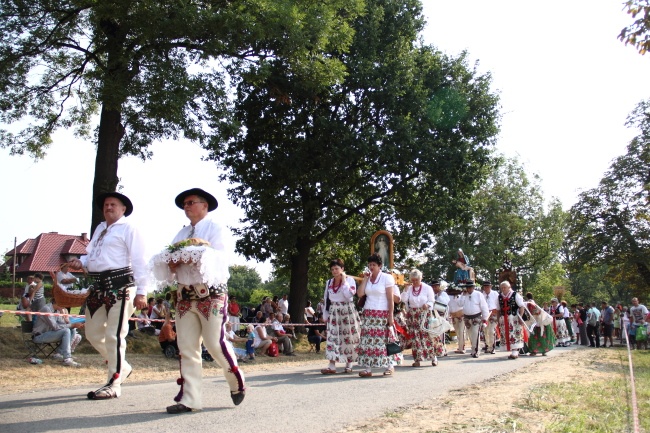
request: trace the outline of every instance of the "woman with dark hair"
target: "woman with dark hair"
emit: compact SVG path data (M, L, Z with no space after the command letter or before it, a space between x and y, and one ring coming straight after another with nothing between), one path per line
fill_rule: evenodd
M344 373L352 373L352 363L358 359L356 350L360 340L360 319L352 298L357 291L355 280L345 274L343 260L337 259L331 261L329 265L333 278L327 281L324 294L325 305L323 313L323 319L327 326L326 349L326 357L329 361L328 367L321 370L321 374L336 374L335 362L345 363Z
M394 334L393 326L394 302L394 293L395 281L392 275L381 272L382 266L382 258L377 254L373 254L368 259L368 269L358 289L357 296L367 295L362 315L360 344L357 349L358 357L358 364L366 368L358 374L361 378L372 377L372 367L385 368L384 375L391 376L394 372L392 361L393 357L386 352L386 344Z

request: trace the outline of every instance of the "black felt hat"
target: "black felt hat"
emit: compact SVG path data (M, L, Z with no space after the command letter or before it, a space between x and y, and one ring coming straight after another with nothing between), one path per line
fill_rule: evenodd
M133 211L133 205L129 198L121 193L115 192L107 192L98 196L95 201L95 206L101 210L103 208L105 199L111 197L118 198L126 208L124 215L129 216Z
M186 197L193 195L199 196L206 200L208 207L208 211L213 211L218 207L218 203L216 198L212 195L205 191L199 188L193 188L180 193L175 199L175 203L180 209L184 209L183 203Z
M490 286L490 288L493 284L489 281L485 281L482 283L482 287L485 287Z

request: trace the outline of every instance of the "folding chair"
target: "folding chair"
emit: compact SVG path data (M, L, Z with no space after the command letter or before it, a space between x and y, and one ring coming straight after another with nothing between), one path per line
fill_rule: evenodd
M25 346L29 353L25 358L33 357L45 359L49 357L57 350L61 343L60 341L51 343L35 343L33 340L33 321L23 321L21 324L22 338Z

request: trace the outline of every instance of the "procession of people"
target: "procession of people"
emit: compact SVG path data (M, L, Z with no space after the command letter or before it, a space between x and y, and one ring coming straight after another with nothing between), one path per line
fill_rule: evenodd
M471 358L479 358L481 352L493 356L499 347L513 361L522 354L545 355L557 345L565 346L574 341L568 327L572 321L568 308L554 297L548 309L538 306L530 293L525 297L507 280L497 282L499 291L492 291L492 281L475 282L476 273L465 253L458 248L453 284L434 279L427 283L420 269L411 269L402 293L395 276L387 267L381 254L373 253L367 258L367 267L362 277L347 276L342 258L328 262L332 278L327 281L318 310L310 321L318 331L310 334L318 348L325 341L325 355L328 365L319 372L324 375L337 375L336 363L343 364L342 373L352 373L356 365L359 378L371 378L377 368L385 378L394 376L396 367L404 362L403 350L411 349L412 367L439 366L439 357L449 356L448 346L456 340L455 354L466 355L466 343ZM171 302L176 314L175 326L180 372L180 390L166 410L170 415L202 410L202 363L205 349L221 368L235 406L241 404L246 394L245 378L225 325L239 327L239 304L228 296L229 256L225 242L226 230L207 215L218 207L216 197L199 188L192 188L177 195L174 201L190 221L177 234L170 245L148 262L144 259L144 240L128 218L134 208L129 198L118 192L105 193L97 198L95 205L102 210L105 220L96 229L84 256L66 263L60 268L87 272L97 282L87 291L85 328L88 340L106 361L108 378L104 384L87 395L90 400L108 400L120 397L122 385L133 369L126 359L126 336L129 330L128 321L134 311L148 308L146 297L154 288L174 285ZM268 336L262 323L249 327L250 353L278 342L277 336ZM629 327L623 326L624 332L639 332L642 309L635 305ZM605 336L612 339L614 310L607 309L608 325ZM275 304L289 308L286 295ZM289 354L294 355L289 341Z

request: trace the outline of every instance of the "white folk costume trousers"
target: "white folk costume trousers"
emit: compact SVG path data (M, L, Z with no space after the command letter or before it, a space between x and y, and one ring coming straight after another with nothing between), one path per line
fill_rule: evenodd
M487 326L484 330L484 335L485 343L488 352L495 351L496 335L496 330L498 323L498 316L495 314L489 317Z
M231 392L245 391L244 375L238 368L237 359L232 345L228 344L225 335L225 323L227 319L226 294L219 294L214 298L208 297L201 300L179 300L176 307L177 311L176 323L177 341L181 357L180 364L182 386L181 391L175 400L179 403L193 409L202 409L202 372L201 341L222 370Z
M452 322L458 341L458 350L464 350L465 346L465 338L466 340L465 330L464 317L452 317Z
M480 332L482 324L482 318L479 313L478 317L471 318L465 315L464 322L469 338L471 347L471 354L478 356L479 352Z
M128 321L135 310L134 299L136 288L132 286L128 288L119 290L117 295L113 292L104 292L104 297L100 300L105 303L92 313L93 309L88 307L86 312L85 333L88 340L106 361L108 369L107 376L107 383L115 392L118 398L121 394L121 384L132 370L131 366L125 361L126 343L126 337L129 331ZM123 296L118 293L125 289L129 296ZM107 310L105 306L111 303L111 307ZM92 304L91 300L87 300L88 306Z

